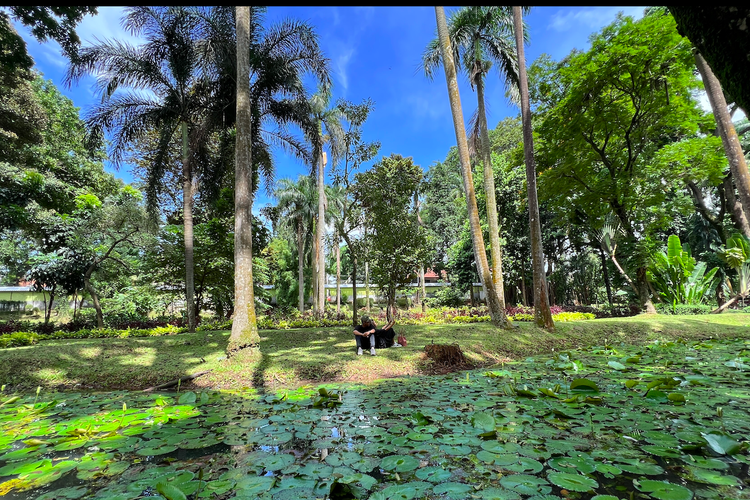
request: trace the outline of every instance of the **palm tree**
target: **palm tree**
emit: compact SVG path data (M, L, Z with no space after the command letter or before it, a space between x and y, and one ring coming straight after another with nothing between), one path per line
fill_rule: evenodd
M452 49L443 7L435 7L438 34L443 64L445 72L461 167L474 252L477 268L486 298L492 322L497 326L508 327L509 323L502 307L492 280L480 223L471 169L469 153L462 113Z
M510 93L515 95L517 88L517 67L513 33L512 14L507 7L486 7L472 6L462 8L451 16L448 22L448 30L455 64L467 74L472 88L476 88L478 105L470 138L470 150L479 151L482 160L492 266L492 279L500 301L504 311L504 288L502 272L502 249L500 243L496 197L485 106L485 77L495 62ZM440 43L436 38L429 45L423 56L424 71L429 78L433 77L435 69L441 64Z
M298 298L298 307L300 312L304 312L304 276L305 234L310 234L314 219L317 213L318 200L317 191L314 179L309 176L300 176L296 182L286 178L279 179L274 194L277 200L281 215L290 223L294 224L297 238L298 266L298 281L299 285Z
M227 351L230 355L247 347L258 347L260 343L255 311L252 272L252 159L252 129L250 90L250 6L237 6L236 10L237 42L237 74L236 85L237 89L236 110L237 110L235 160L235 249L234 253L235 275L235 312Z
M313 147L313 164L317 171L318 207L318 214L316 230L315 262L316 290L314 305L314 310L317 315L322 315L325 310L325 256L323 244L325 225L326 198L325 191L325 174L326 156L323 151L324 145L328 142L331 155L331 163L335 165L339 161L344 134L341 123L343 115L340 109L336 106L331 106L331 97L330 85L321 85L316 93L309 99L310 111L310 117L316 125L314 132L307 137Z
M135 34L145 37L146 42L137 47L118 41L104 41L99 45L83 48L78 59L71 63L65 78L68 85L79 80L86 74L97 75L96 86L104 99L87 114L86 122L94 131L111 131L111 158L116 165L120 164L127 147L145 136L152 130L157 130L159 135L158 149L147 175L147 200L152 216L155 212L163 174L168 169L169 147L172 140L179 137L182 144L182 169L186 291L186 304L189 330L194 332L195 320L193 254L193 183L195 174L191 160L190 145L197 142L188 139L205 106L202 93L195 91L204 85L204 76L199 70L199 55L191 35L197 20L188 9L181 7L129 7L124 22L126 27Z
M536 184L536 172L533 148L533 138L528 87L524 53L524 32L521 7L513 6L513 13L519 74L519 83L523 128L524 158L525 156L530 229L534 290L534 300L535 322L537 326L549 329L554 329L554 323L551 312L544 268L544 261Z

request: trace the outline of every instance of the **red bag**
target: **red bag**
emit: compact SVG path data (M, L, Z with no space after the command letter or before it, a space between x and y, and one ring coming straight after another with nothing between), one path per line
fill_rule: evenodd
M397 342L402 346L406 346L407 345L407 341L404 335L403 334L399 334Z

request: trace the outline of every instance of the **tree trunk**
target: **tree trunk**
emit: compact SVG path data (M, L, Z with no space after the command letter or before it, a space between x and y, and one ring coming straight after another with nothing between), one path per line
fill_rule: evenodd
M365 261L365 278L366 300L366 310L369 314L371 312L370 301L370 297L369 274L369 263Z
M318 284L317 307L318 317L322 317L325 312L325 254L324 243L326 199L325 190L325 163L324 154L321 154L319 159L318 178L318 223L316 235L318 243L318 251L316 265L318 272Z
M421 294L421 306L422 312L426 312L426 292L425 275L424 266L421 266L420 269Z
M609 306L613 306L613 299L611 287L606 259L603 248L599 247L602 264L603 277L605 284Z
M186 297L186 309L188 325L188 331L194 332L196 324L195 317L194 286L193 213L192 215L193 203L193 194L192 179L188 149L188 126L186 122L182 122L181 126L182 132L183 202L184 236L185 258L185 273L186 279L185 285Z
M730 171L737 187L738 195L746 219L750 221L750 173L736 132L729 114L727 104L720 83L707 63L698 51L694 50L696 65L701 75L709 100L730 167Z
M340 299L341 295L341 271L340 248L339 243L338 232L335 239L336 265L336 309L337 317L340 313L340 309L341 303Z
M478 113L477 117L479 121L482 164L483 162L483 176L488 224L489 240L492 270L492 279L501 307L505 310L504 284L502 270L502 248L500 242L500 229L497 208L493 167L491 161L490 142L486 118L484 84L483 74L479 73L476 79L478 106Z
M353 299L352 308L352 324L354 328L358 325L357 296L357 285L356 281L357 269L357 260L355 256L352 260L352 301ZM349 245L350 253L353 253L351 245Z
M731 215L732 220L736 229L743 233L746 237L750 238L750 224L745 216L742 204L736 198L734 194L734 186L732 182L732 177L731 173L723 180L724 191L727 208Z
M96 291L90 281L90 278L96 266L96 262L88 267L84 275L84 287L86 291L90 294L96 312L97 328L102 329L104 328L103 315L97 292Z
M555 329L550 308L544 269L544 261L536 184L536 173L533 146L533 139L529 95L524 52L524 42L521 7L513 6L513 13L519 74L519 81L523 129L524 154L526 166L527 190L529 213L530 230L534 291L535 324L546 329Z
M245 348L259 349L260 341L255 312L252 267L252 176L251 121L249 77L250 7L245 6L236 6L237 48L237 103L235 173L235 233L234 237L235 283L235 308L232 329L227 348L227 352L230 356Z
M298 256L298 281L299 285L298 296L298 308L300 313L304 312L304 307L305 297L304 293L305 289L304 274L304 243L303 234L302 217L298 217L297 222L297 234Z
M648 314L658 314L650 297L650 293L646 276L646 267L643 266L638 268L636 272L637 290L638 296L642 306L643 306Z
M512 326L508 320L492 280L480 223L471 169L468 147L460 100L454 61L443 7L436 7L435 11L442 58L446 79L460 160L464 190L466 195L467 211L469 218L473 248L478 271L489 309L492 323L499 327L508 328Z
M315 219L315 226L316 236L313 240L313 250L310 257L310 262L312 274L312 306L313 314L317 317L319 317L318 298L318 291L319 287L318 274L319 248L319 243L317 237L317 231L318 223L316 214Z

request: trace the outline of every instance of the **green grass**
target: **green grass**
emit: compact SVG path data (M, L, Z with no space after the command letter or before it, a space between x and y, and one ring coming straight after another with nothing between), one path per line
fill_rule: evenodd
M522 359L532 355L595 345L626 343L636 345L659 339L665 340L750 337L750 313L696 316L640 316L629 318L602 319L558 324L555 332L546 332L526 323L519 323L514 331L498 330L488 323L396 326L396 332L406 334L408 347L378 350L378 356L356 356L354 340L350 328L313 329L261 331L261 352L246 353L227 360L224 354L230 332L221 331L146 338L59 340L42 342L34 346L0 350L0 383L8 386L8 390L34 392L39 385L45 389L86 391L91 390L143 389L200 371L213 370L193 381L194 386L221 389L255 388L260 391L297 387L307 383L342 382L365 383L384 378L425 375L440 371L424 355L424 346L430 344L458 344L475 367L490 366L507 360Z

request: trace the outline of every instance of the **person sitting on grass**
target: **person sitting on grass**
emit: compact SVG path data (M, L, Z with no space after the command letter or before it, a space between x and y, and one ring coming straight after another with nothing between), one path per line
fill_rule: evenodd
M378 341L380 342L380 346L389 347L393 344L393 340L395 336L395 332L392 327L396 323L393 320L387 324L384 329L377 329L375 324L369 316L363 315L361 319L361 324L355 327L353 331L357 345L357 355L362 355L365 347L369 344L371 356L375 356L376 352L375 348Z

